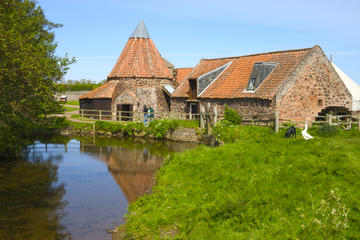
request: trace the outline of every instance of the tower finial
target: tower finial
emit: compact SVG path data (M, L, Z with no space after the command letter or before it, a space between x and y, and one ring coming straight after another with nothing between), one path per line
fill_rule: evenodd
M130 38L150 38L149 34L145 25L144 21L141 20L138 24L136 28L131 35Z

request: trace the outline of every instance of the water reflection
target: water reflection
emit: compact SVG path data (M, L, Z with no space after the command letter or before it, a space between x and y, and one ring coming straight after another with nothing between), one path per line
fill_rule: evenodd
M154 183L154 174L162 165L165 156L173 152L178 152L193 148L198 144L191 143L181 143L156 141L126 140L125 139L119 140L116 146L110 146L102 147L101 144L108 139L100 139L100 146L95 144L90 144L86 141L81 142L81 151L94 154L98 156L100 160L106 162L110 173L125 195L128 201L132 202L145 194L150 193Z
M163 165L164 157L175 152L182 151L197 146L193 144L185 144L168 142L131 140L111 138L82 138L72 139L58 136L51 139L43 139L29 147L27 156L24 160L13 162L0 162L0 239L71 239L92 240L111 239L111 235L107 234L106 229L113 229L115 224L120 224L123 216L127 213L128 202L134 201L139 197L150 192L154 183L154 173Z
M61 161L61 155L56 155L46 158L41 155L32 153L27 155L27 160L23 160L14 162L0 162L0 239L26 239L30 240L35 239L70 239L70 235L66 230L60 219L65 215L63 210L66 202L61 199L65 193L65 189L63 184L56 185L54 184L57 180L57 166L53 164L52 159L56 161Z

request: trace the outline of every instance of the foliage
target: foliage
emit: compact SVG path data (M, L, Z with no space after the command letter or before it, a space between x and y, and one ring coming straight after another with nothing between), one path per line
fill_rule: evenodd
M54 33L52 30L60 26L51 22L46 19L42 10L34 0L2 0L0 3L0 115L0 123L2 131L6 133L7 139L4 134L0 136L0 145L6 144L10 146L0 149L11 152L0 152L0 156L11 156L15 157L20 151L12 152L10 151L19 149L16 145L21 146L25 143L25 139L31 131L31 127L38 125L46 115L60 110L59 104L55 101L54 96L56 90L54 83L60 80L64 75L68 69L68 65L75 61L66 56L62 58L55 55L55 50L57 45L54 41Z
M179 127L190 128L197 128L199 125L198 121L194 120L190 120L170 119L155 119L150 123L148 128L147 130L147 134L152 134L154 137L158 139L165 138L168 132L174 131L175 129Z
M228 121L233 124L236 125L237 125L241 124L242 118L236 110L231 108L226 105L225 104L224 115L224 120Z
M87 131L91 131L93 128L93 123L81 122L71 122L70 126L74 129L79 130Z
M177 154L161 168L157 175L157 185L152 189L153 194L144 196L130 206L123 234L124 239L224 239L259 239L360 239L360 191L360 182L359 177L360 171L359 157L360 131L346 131L341 135L330 138L317 137L309 141L301 139L290 141L281 134L274 134L266 128L238 126L230 128L229 133L235 131L239 138L236 142L216 148L200 146L194 150Z
M56 87L58 92L73 91L79 91L92 90L104 84L105 82L105 80L99 83L97 83L94 81L89 80L85 79L80 79L82 80L76 81L68 80L67 82L59 83L56 84Z
M338 135L340 132L340 130L338 126L330 125L327 123L323 124L321 124L317 129L317 133L319 136L323 136L326 137Z

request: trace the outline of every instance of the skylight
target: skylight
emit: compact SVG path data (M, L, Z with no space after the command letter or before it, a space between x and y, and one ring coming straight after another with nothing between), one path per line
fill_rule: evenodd
M256 64L255 62L250 77L247 88L245 91L255 91L260 85L274 69L277 65L279 63L267 62L257 62Z
M219 77L232 62L232 60L224 65L221 66L199 77L198 76L197 82L198 80L198 95L201 95L204 90Z

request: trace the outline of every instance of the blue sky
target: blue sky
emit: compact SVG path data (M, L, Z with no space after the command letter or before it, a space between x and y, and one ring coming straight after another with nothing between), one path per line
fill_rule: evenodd
M67 53L78 61L72 65L65 79L79 80L83 78L99 81L106 79L132 32L140 20L144 20L150 35L162 56L171 62L177 67L192 67L202 58L211 58L235 56L263 52L311 47L315 45L320 45L327 56L333 55L333 62L349 76L360 84L360 0L321 0L315 1L306 0L240 1L226 0L218 1L208 0L204 1L188 0L175 1L161 0L146 1L102 0L39 0L38 3L44 10L46 17L53 22L63 24L63 27L55 31L58 44L57 55L62 56Z

